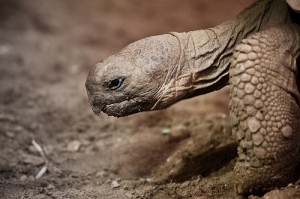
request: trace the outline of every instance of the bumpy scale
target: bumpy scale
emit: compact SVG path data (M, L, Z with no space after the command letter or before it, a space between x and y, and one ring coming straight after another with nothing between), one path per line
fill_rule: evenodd
M235 171L237 183L236 186L238 192L242 193L256 191L261 191L262 187L258 185L264 184L264 188L274 184L282 185L290 181L294 176L299 157L300 119L300 112L299 107L300 97L297 85L297 65L296 61L300 48L300 28L296 25L289 25L271 29L257 33L245 39L236 47L234 52L230 70L231 98L230 107L233 131L239 144L238 151L239 157L235 167Z

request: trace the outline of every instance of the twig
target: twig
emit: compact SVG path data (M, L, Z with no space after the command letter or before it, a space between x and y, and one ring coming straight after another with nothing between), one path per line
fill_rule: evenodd
M47 172L48 168L49 162L48 158L47 158L45 153L42 147L43 146L40 146L33 138L32 143L33 145L37 150L38 151L45 162L45 164L38 173L35 178L38 179L40 178Z

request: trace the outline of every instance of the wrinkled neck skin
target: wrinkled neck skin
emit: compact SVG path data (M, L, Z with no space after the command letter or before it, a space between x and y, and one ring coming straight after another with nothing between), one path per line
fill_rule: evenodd
M267 28L281 24L290 23L290 19L287 6L284 0L262 0L253 4L242 12L235 18L231 20L212 28L184 33L178 33L172 32L167 37L171 35L176 38L175 42L172 46L178 49L180 53L177 55L176 64L169 67L162 85L156 94L156 102L150 110L161 109L171 105L178 101L217 90L227 85L229 76L229 66L232 53L234 46L244 38L251 34ZM171 57L176 57L175 55Z

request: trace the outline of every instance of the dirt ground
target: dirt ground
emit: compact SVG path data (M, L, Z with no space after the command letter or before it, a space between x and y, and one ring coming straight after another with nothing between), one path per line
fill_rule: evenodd
M0 198L28 198L32 199L53 198L101 198L105 199L150 198L164 199L173 198L236 198L232 186L222 180L229 176L235 161L236 145L231 136L228 118L228 87L217 92L181 102L166 110L138 114L124 118L115 118L104 115L95 116L88 104L84 83L90 66L107 56L116 52L129 43L144 37L174 31L180 32L210 27L233 17L241 10L250 4L251 0L224 0L220 1L198 0L154 0L150 1L134 0L42 0L0 0L0 180ZM285 188L267 193L263 198L300 198L300 192L296 183ZM195 143L197 139L197 153L186 155L187 162L178 162L186 146ZM43 147L43 154L38 150L39 146ZM170 131L170 135L163 135L165 131ZM36 180L38 173L43 175ZM44 168L48 168L46 172L42 172ZM259 196L249 196L253 199Z

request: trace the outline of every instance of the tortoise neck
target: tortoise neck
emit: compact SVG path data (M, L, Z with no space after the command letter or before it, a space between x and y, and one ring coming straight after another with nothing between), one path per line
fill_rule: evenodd
M166 77L163 84L155 96L159 96L151 110L164 108L173 104L178 101L214 91L222 88L228 84L229 76L229 68L231 56L234 48L241 40L249 35L269 27L291 22L287 5L284 0L261 0L256 2L244 10L236 17L233 20L225 22L213 28L205 29L183 33L179 33L173 32L168 34L168 38L171 34L174 38L170 47L173 51L171 58L174 62L168 66Z
M187 98L221 89L228 84L230 59L234 48L241 40L249 35L271 26L287 23L291 21L289 16L287 4L282 0L264 0L256 2L242 12L232 20L221 24L213 28L206 29L188 32L186 33L177 33L175 32L169 33L177 38L179 43L181 52L178 64L179 69L176 75L176 88L182 88L187 95L183 98Z

